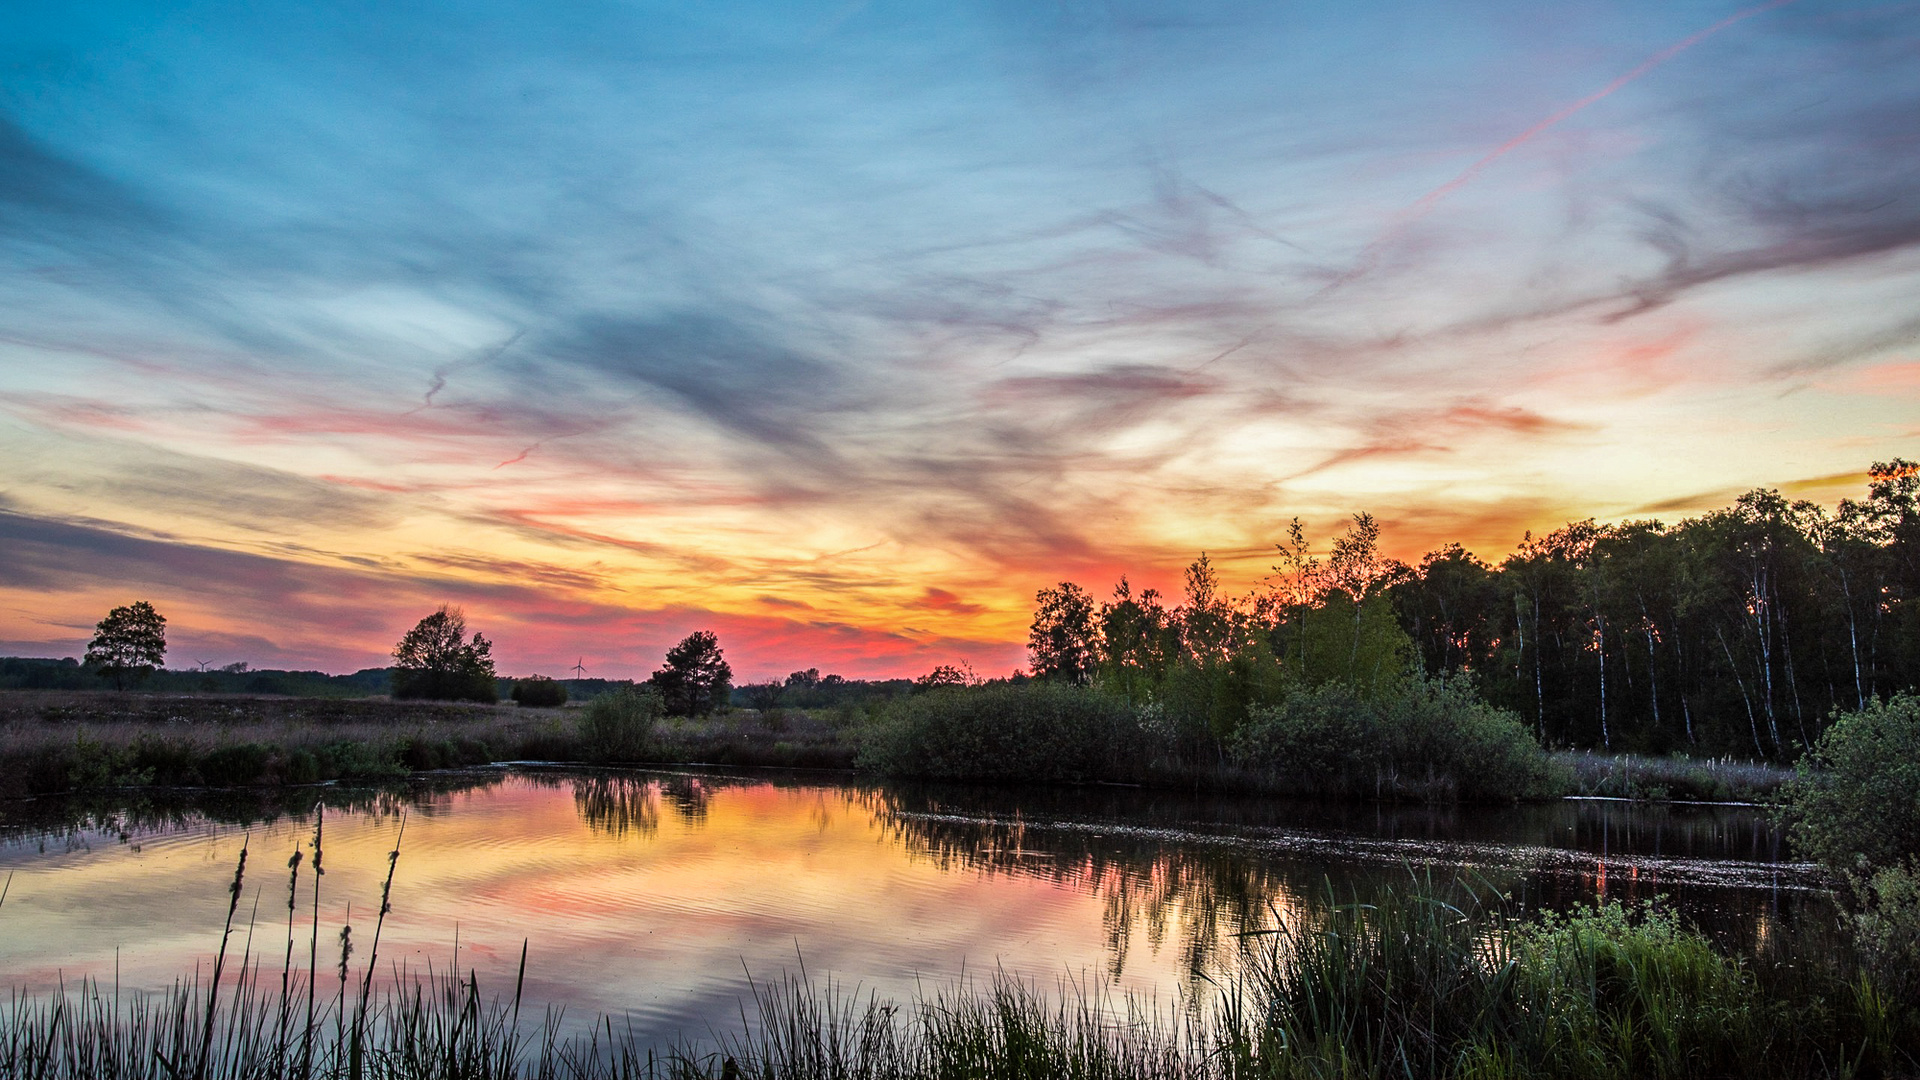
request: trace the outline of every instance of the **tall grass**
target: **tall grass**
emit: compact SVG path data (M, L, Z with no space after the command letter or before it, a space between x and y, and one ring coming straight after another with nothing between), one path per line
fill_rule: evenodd
M234 978L187 979L158 994L129 994L90 980L37 997L15 992L0 1008L0 1078L145 1080L482 1078L879 1080L993 1078L1151 1080L1433 1077L1678 1078L1914 1075L1920 1032L1911 1003L1892 1000L1853 966L1800 967L1784 979L1760 963L1733 959L1656 909L1586 908L1564 915L1530 916L1473 885L1419 879L1373 903L1333 902L1274 931L1248 935L1240 969L1209 996L1160 1005L1077 983L1048 992L1003 975L897 1002L800 975L748 985L738 1027L698 1044L659 1045L608 1016L569 1028L556 1008L522 1024L526 949L510 996L484 993L476 973L390 966L390 980L376 987L378 927L354 996L349 995L351 939L343 929L339 991L320 996L316 928L305 971L294 969L291 924L276 994L273 971L245 945ZM298 861L290 859L289 902L298 897ZM390 903L397 842L381 900ZM312 865L321 864L317 820Z
M1554 759L1571 769L1577 792L1581 795L1652 800L1676 800L1764 802L1772 801L1795 775L1791 768L1724 757L1697 758L1681 755L1658 757L1578 751L1565 751L1554 754Z

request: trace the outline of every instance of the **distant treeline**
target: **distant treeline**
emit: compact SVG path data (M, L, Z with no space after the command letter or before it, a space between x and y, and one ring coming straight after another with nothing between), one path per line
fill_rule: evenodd
M1325 556L1313 555L1296 520L1269 580L1248 597L1223 597L1205 555L1187 571L1184 603L1168 606L1152 589L1136 594L1123 579L1104 603L1071 582L1040 592L1029 647L1036 676L1098 686L1137 704L1159 707L1182 730L1228 737L1257 709L1295 687L1344 682L1364 696L1392 695L1408 667L1468 675L1484 698L1517 714L1547 744L1649 752L1688 751L1789 759L1811 745L1835 714L1920 684L1920 464L1897 460L1872 466L1866 498L1843 501L1834 512L1763 489L1741 496L1732 506L1680 522L1572 523L1542 538L1530 535L1498 566L1484 563L1454 543L1430 553L1415 567L1379 555L1377 523L1362 513Z
M319 698L358 698L389 694L393 668L367 668L342 676L323 672L251 668L241 663L204 671L163 669L153 672L139 684L144 692L168 693L251 694ZM0 690L99 690L103 684L99 675L74 659L0 657ZM614 689L635 685L632 680L582 678L557 681L568 689L570 700L585 700ZM507 698L518 679L499 678L498 697Z
M251 668L241 663L207 670L157 670L140 682L141 691L160 693L254 694L320 698L359 698L389 694L393 667L369 668L341 676L323 672ZM729 702L736 707L818 709L876 706L914 690L915 679L870 680L852 679L811 670L792 674L785 680L732 687ZM0 690L98 690L104 686L99 675L72 658L0 657ZM640 685L633 679L574 678L554 680L567 689L569 701L582 702L609 692ZM499 700L507 700L519 678L497 678Z
M816 668L790 673L785 679L746 684L732 688L731 703L736 706L765 710L775 708L808 709L871 709L915 690L917 681L903 678L886 680L848 679L836 674L822 675ZM924 689L929 679L942 680L951 668L942 668L917 683ZM965 680L957 677L955 683Z

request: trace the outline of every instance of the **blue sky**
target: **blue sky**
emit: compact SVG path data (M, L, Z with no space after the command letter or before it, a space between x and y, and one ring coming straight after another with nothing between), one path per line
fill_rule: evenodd
M599 651L609 665L643 666L687 629L717 625L753 674L816 664L877 675L966 659L995 672L1016 662L1033 588L1072 576L1100 591L1123 569L1156 581L1205 548L1249 584L1294 514L1328 535L1349 511L1374 511L1403 556L1457 538L1488 557L1574 517L1681 516L1762 484L1825 500L1856 492L1869 461L1920 453L1920 4L1128 4L22 5L0 15L0 457L0 529L16 556L0 573L0 641L9 651L71 655L106 605L148 595L172 614L180 647L261 663L371 665L425 607L461 602L516 669Z

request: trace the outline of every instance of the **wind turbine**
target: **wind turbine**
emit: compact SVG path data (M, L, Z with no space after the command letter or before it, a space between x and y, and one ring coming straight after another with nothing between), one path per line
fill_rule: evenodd
M200 672L205 673L210 662L210 661L201 660L196 662Z
M576 675L576 679L583 677L585 672L583 664L583 656L580 656L571 670L575 671Z

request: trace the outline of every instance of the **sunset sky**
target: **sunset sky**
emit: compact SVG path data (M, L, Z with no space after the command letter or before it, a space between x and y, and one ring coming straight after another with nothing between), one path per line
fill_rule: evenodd
M1020 665L1034 589L1068 577L1103 595L1121 572L1165 588L1202 548L1243 588L1266 572L1287 519L1300 515L1323 543L1352 511L1372 511L1401 558L1456 539L1490 560L1571 518L1686 517L1759 485L1828 503L1861 492L1870 461L1920 456L1920 3L1161 2L221 3L77 1L0 8L0 654L76 656L107 607L148 598L170 619L171 660L348 670L383 664L399 634L442 602L462 605L505 672L644 677L687 631L714 628L743 680L811 666L852 676L914 675L962 659L989 675Z

